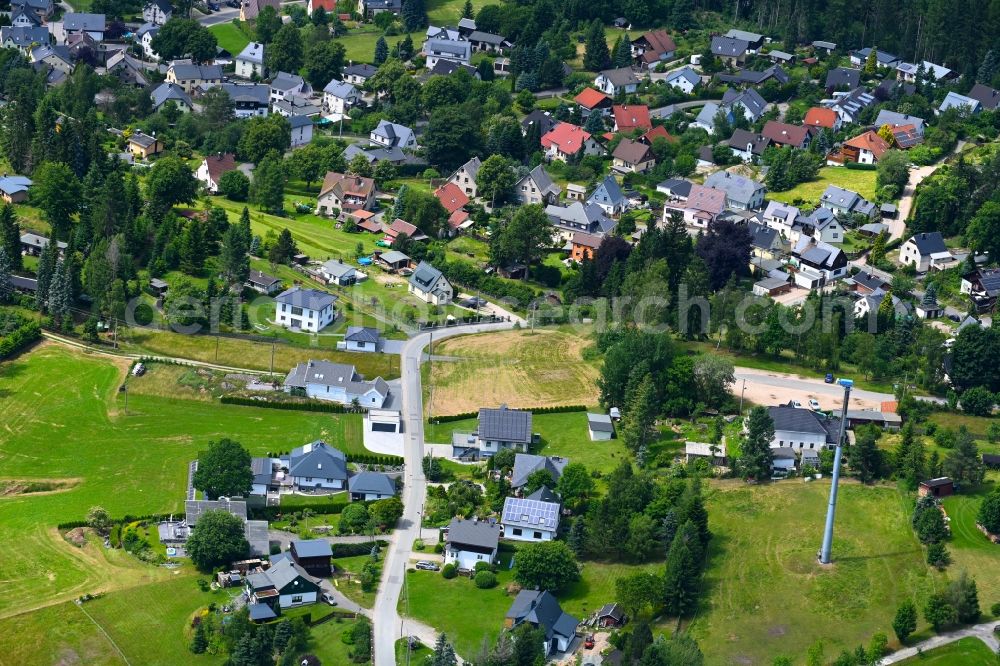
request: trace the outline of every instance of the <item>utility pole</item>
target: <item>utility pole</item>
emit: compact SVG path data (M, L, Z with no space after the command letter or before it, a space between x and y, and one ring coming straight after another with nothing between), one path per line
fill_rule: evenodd
M844 397L839 434L836 446L831 488L820 559L820 564L829 564L831 560L831 554L833 535L833 529L837 498L842 455L843 443L846 427L846 413L848 408L851 389L853 385L853 380L847 379L841 379L837 381L844 389Z
M128 400L128 394L127 379L123 386L123 391L125 395L124 408L124 416L127 416Z
M269 374L273 376L274 357L275 349L275 342L272 340L270 360L270 370Z
M218 363L219 345L219 336L217 333L216 337L215 356L215 362Z
M746 384L746 380L745 377L742 381L742 386L740 402L739 413L742 417L743 411L743 406L744 396Z

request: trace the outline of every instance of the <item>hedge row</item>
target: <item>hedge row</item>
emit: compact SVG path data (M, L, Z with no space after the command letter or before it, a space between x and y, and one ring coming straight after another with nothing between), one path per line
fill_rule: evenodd
M38 340L41 336L41 328L36 322L26 321L22 325L5 335L0 340L0 358L5 358L12 355L27 346Z
M850 170L854 170L873 171L877 169L877 166L873 164L866 164L855 162L847 162L844 166Z
M112 523L116 525L121 525L134 522L160 522L168 520L172 517L179 518L179 514L150 514L135 516L127 514L120 518L112 518ZM72 529L79 527L87 527L89 523L85 520L77 520L64 522L57 525L57 529L61 530Z
M372 542L364 542L362 543L331 543L331 548L334 558L352 557L356 556L367 555L371 552ZM388 547L389 543L385 540L380 539L375 542L379 547L380 550L384 550Z
M521 411L529 411L533 414L547 414L560 413L583 412L587 411L587 407L580 405L567 405L563 406L536 407L521 409ZM478 417L478 412L468 412L451 415L444 415L432 418L431 422L435 424L453 422Z
M288 401L273 401L234 396L222 396L219 401L223 404L290 410L296 410L316 412L333 413L359 412L364 410L331 402L315 401L304 402Z
M279 515L290 515L301 511L307 509L316 515L323 515L340 514L348 504L346 501L342 503L317 503L299 504L292 506L270 506L249 509L255 519L271 521L276 520Z
M387 455L361 454L355 454L347 453L346 458L347 462L371 465L400 466L404 464L404 458L399 456Z

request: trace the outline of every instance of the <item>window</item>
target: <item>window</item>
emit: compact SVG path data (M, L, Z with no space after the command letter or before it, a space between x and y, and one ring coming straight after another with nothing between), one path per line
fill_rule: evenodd
M533 533L533 537L536 539L540 539L542 538L542 534L540 531L536 531Z
M292 602L293 604L302 603L303 601L303 596L301 595L294 595L292 598Z
M299 307L294 307L294 305L291 309L292 314L296 316L301 316L303 313L303 309Z
M513 536L521 536L523 532L521 528L514 528L512 532Z

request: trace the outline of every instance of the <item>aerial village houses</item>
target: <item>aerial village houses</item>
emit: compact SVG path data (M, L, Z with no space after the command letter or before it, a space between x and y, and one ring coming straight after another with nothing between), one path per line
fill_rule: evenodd
M553 182L551 178L541 165L538 165L516 183L515 188L515 193L518 201L523 205L537 204L542 205L556 204L558 201L561 188Z
M511 630L524 622L541 630L544 636L543 651L546 656L556 652L566 652L576 636L579 620L563 611L555 597L549 591L521 590L516 597L506 615L504 627Z
M320 440L318 440L293 449L287 456L282 456L282 462L288 470L288 476L296 489L329 490L342 490L346 488L348 476L345 453ZM305 364L301 364L289 374L294 373Z
M358 373L353 365L311 360L294 366L287 376L284 383L285 391L291 393L298 391L310 398L335 402L345 405L356 404L365 408L381 409L389 395L389 386L380 376L368 382Z
M926 232L913 235L907 239L900 248L899 261L905 265L912 265L918 273L924 273L935 267L946 267L955 260L947 247L940 232Z
M454 294L452 286L440 271L427 262L421 261L410 276L408 282L408 292L425 302L435 305L447 305L452 301Z
M444 553L444 564L454 564L458 569L473 571L477 562L485 562L490 565L496 560L500 533L500 525L496 523L458 518L453 518L449 524Z
M246 282L246 286L262 294L271 295L281 287L281 281L277 278L266 274L258 270L251 270Z
M235 156L230 153L221 153L216 155L210 155L203 159L201 164L196 172L196 178L205 186L206 190L213 194L217 194L219 190L219 182L223 174L236 169L236 165Z
M392 478L385 474L378 472L365 471L356 473L349 478L348 485L349 493L352 501L374 501L396 496L396 485Z
M595 155L603 152L602 146L587 132L578 126L563 122L559 122L553 129L541 137L541 146L547 159L567 162L573 158L584 155Z
M325 216L336 215L344 211L371 210L375 199L375 181L368 177L332 172L326 173L317 201L316 215Z
M595 79L595 85L598 90L611 97L615 97L620 94L631 94L637 92L639 81L634 72L630 67L615 69L605 70L600 72Z
M480 408L477 431L471 434L455 432L453 436L453 456L460 459L477 459L490 457L502 449L511 449L516 452L527 453L533 440L532 428L532 415L531 411L515 410L503 405L498 408Z

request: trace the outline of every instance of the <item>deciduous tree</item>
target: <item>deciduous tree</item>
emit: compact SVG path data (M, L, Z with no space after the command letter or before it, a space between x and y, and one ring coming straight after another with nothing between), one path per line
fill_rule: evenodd
M236 560L245 558L249 550L249 544L246 539L244 523L240 518L224 510L212 510L201 513L196 528L186 542L185 549L194 564L202 571L210 571L218 566L227 565Z
M905 644L908 637L916 630L917 624L917 610L913 602L908 599L898 606L893 622L893 629L900 642Z
M220 497L243 497L251 491L253 484L253 475L251 467L251 455L239 442L226 438L215 441L209 441L207 450L199 456L198 467L193 478L194 487L203 491L208 499L216 499Z
M773 459L770 444L774 437L774 424L766 408L758 406L751 410L747 425L747 433L742 443L740 455L737 460L737 468L744 479L762 480L770 477L772 468Z
M273 40L265 50L266 62L269 69L273 72L279 71L297 73L303 65L304 51L300 30L292 22L281 27L275 35Z
M523 587L534 588L556 592L579 579L579 568L573 553L564 541L547 541L529 544L519 549L517 557L517 566L515 572L515 578Z

